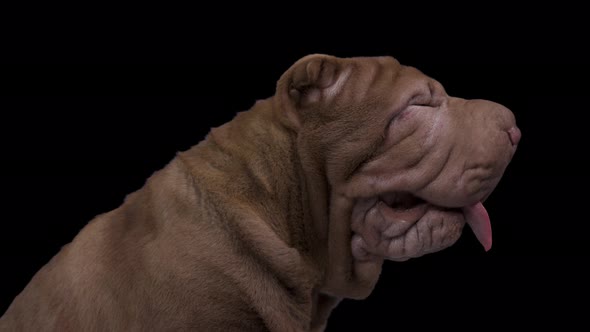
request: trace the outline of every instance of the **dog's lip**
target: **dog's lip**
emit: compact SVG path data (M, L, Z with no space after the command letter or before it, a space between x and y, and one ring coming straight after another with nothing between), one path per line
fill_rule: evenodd
M376 207L379 212L387 222L381 230L383 238L395 239L406 235L408 231L414 227L420 222L431 222L424 219L426 214L441 213L446 214L451 213L460 217L464 221L462 208L447 208L436 206L425 201L408 209L397 209L388 205L383 201L379 201Z
M388 225L383 231L383 235L393 238L403 235L414 225L424 217L424 216L433 206L427 202L413 197L406 193L390 193L385 195L380 196L380 200L377 204L377 209L384 219L389 221Z
M424 217L428 211L432 210L457 213L462 215L465 222L468 224L483 247L487 251L491 248L492 238L490 219L486 210L482 203L490 195L488 194L480 201L461 207L446 207L438 206L406 192L392 192L379 196L380 200L377 207L383 218L390 221L389 225L383 231L384 235L388 237L397 237L404 234Z
M394 221L400 227L389 227L385 230L384 234L390 237L394 237L405 233L410 227L421 219L425 215L428 210L428 204L421 204L408 209L396 209L386 204L385 202L381 201L378 207L379 211L386 220Z

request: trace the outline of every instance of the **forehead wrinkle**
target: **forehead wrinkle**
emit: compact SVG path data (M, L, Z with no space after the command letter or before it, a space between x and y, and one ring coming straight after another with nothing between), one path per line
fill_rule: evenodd
M338 96L343 89L342 89L345 84L348 80L350 76L352 71L351 68L347 67L339 74L337 80L331 86L327 88L323 91L325 99L328 101L330 101Z
M353 80L350 99L356 103L366 103L366 99L374 99L378 100L383 98L373 95L385 86L392 86L392 80L396 80L399 74L400 64L394 58L388 57L371 58L369 62L361 64L355 63L353 65L356 71L362 75L357 79Z
M367 90L371 90L372 88L385 80L390 79L389 75L394 76L396 75L397 70L393 70L393 74L389 74L392 70L387 64L383 63L382 58L378 58L371 62L372 66L371 67L371 75Z
M408 101L414 96L418 94L423 94L430 95L432 86L432 79L415 68L407 66L403 66L402 71L401 69L397 79L401 76L405 78L404 82L405 88L400 90L397 96L399 97L398 102L406 100Z
M391 82L395 84L399 77L402 71L406 69L407 67L402 65L394 59L394 66L396 67L392 72Z

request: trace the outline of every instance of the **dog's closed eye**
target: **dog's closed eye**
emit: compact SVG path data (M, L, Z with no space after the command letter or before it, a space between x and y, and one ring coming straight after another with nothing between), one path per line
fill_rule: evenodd
M408 101L407 106L416 106L433 107L433 99L431 94L425 94L421 92L420 92L411 97Z

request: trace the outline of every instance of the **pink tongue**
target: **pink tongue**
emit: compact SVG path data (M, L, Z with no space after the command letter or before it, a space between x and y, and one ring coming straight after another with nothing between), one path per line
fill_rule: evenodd
M476 203L475 205L469 206L463 208L463 212L467 223L470 226L476 237L483 246L486 251L490 249L492 245L492 233L490 219L488 214L485 208L482 203Z

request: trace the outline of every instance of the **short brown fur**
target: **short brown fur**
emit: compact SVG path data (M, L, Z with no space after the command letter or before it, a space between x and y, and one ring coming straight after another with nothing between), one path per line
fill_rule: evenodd
M249 111L240 113L230 122L211 131L207 138L187 151L179 153L169 164L149 178L143 188L129 195L119 208L96 217L35 276L0 319L0 331L175 331L188 330L221 331L320 331L324 329L330 313L342 298L363 298L369 295L378 279L384 257L364 261L354 260L350 245L352 234L350 217L354 198L368 195L361 183L368 184L363 172L368 162L386 154L384 129L392 117L382 109L385 104L400 108L413 83L408 77L426 77L415 70L404 77L402 66L392 58L361 58L341 59L320 54L302 58L282 76L274 97L257 102ZM496 173L501 174L510 157L504 157ZM401 166L386 172L407 172Z

